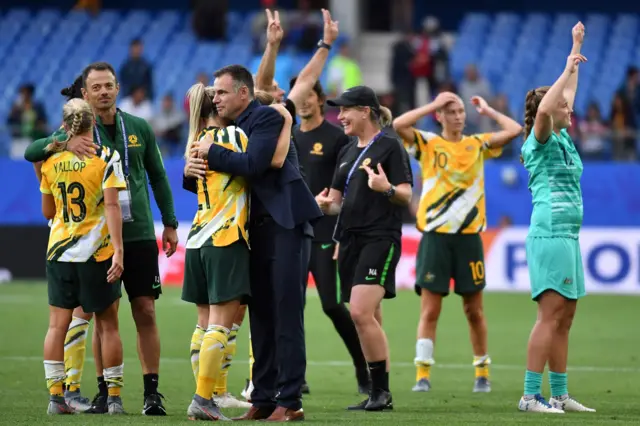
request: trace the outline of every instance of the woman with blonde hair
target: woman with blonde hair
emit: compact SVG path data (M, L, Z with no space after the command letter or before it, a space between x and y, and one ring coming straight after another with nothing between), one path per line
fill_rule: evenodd
M123 269L122 217L117 193L126 187L118 152L102 145L94 156L82 160L66 149L66 143L73 136L92 135L95 117L88 103L80 99L70 99L63 108L63 126L68 136L65 141L56 141L48 145L44 151L53 154L43 163L41 185L43 215L52 220L47 257L47 273L50 313L50 320L44 346L45 374L50 394L48 414L69 414L76 411L64 400L63 383L66 375L64 360L65 335L71 322L74 308L81 307L83 312L95 314L95 325L101 340L101 355L104 377L108 387L107 407L110 414L124 414L120 392L123 382L123 365L122 346L118 329L118 302L121 296L120 279Z
M387 339L382 327L381 301L395 297L395 273L401 251L402 212L410 202L412 191L412 175L408 156L399 140L386 134L383 129L391 124L391 112L386 108L381 106L373 90L365 86L358 86L347 90L337 99L327 101L328 105L341 107L339 117L346 135L354 137L358 140L346 145L340 153L331 188L327 188L315 197L324 214L339 215L333 239L339 244L338 265L343 300L350 303L350 313L355 325L371 378L368 398L356 405L350 406L349 410L379 411L393 408L392 397L389 386L389 351Z
M205 160L199 157L199 151L208 151L208 146L214 143L236 152L246 152L249 141L240 128L231 125L217 114L212 91L199 82L190 88L187 94L190 112L189 127L189 137L185 153L186 164L184 172L183 188L198 194L198 207L186 245L185 272L182 299L198 306L198 322L192 337L190 350L193 371L197 382L196 393L186 413L191 420L226 420L213 396L221 380L226 390L226 377L235 349L235 339L239 325L234 323L239 311L250 295L249 268L249 246L248 223L250 190L245 178L207 169ZM273 167L281 166L288 152L290 140L291 117L282 106L274 106L284 116L285 121L272 162Z

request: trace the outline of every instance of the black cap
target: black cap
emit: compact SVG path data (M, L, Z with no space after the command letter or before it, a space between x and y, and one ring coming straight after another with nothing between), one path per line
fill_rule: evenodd
M338 98L327 101L327 105L335 107L337 106L350 107L357 106L368 107L379 112L380 108L380 104L374 91L370 87L364 86L355 86L343 92Z

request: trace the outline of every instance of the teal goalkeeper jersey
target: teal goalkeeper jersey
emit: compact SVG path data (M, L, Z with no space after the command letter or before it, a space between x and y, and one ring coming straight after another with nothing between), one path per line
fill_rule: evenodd
M528 187L532 195L533 211L528 235L534 237L559 237L578 238L583 218L583 205L580 181L583 170L583 164L567 130L562 130L559 135L553 132L545 144L540 144L536 139L532 129L521 150L525 167L529 173Z

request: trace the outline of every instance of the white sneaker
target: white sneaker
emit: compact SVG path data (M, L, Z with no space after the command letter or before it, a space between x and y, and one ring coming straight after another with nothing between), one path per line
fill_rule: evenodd
M251 395L254 388L252 381L251 381L247 379L245 388L242 390L241 395L246 401L251 402Z
M253 405L251 403L239 400L235 396L228 392L221 395L214 396L213 399L217 406L221 408L249 408Z
M565 412L561 409L555 408L550 405L540 394L536 394L534 398L527 399L523 396L520 400L517 408L521 411L544 413L562 414Z
M596 412L596 410L591 408L586 407L571 397L568 396L561 399L553 398L555 397L550 398L549 402L552 407L565 411L580 412Z

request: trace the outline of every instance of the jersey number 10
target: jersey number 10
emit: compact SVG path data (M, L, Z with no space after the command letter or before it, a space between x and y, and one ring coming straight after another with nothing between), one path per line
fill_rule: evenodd
M435 152L434 155L434 159L433 166L434 168L438 167L443 169L446 168L448 162L448 158L447 154L440 152Z
M80 182L72 182L67 187L65 182L59 182L58 187L62 195L63 205L63 218L65 223L69 223L69 211L71 214L71 220L76 223L82 222L86 218L87 208L84 202L85 194L85 188ZM73 208L69 209L68 202L69 200L72 205L78 206L79 214L75 216ZM73 196L72 198L68 199L67 195Z

